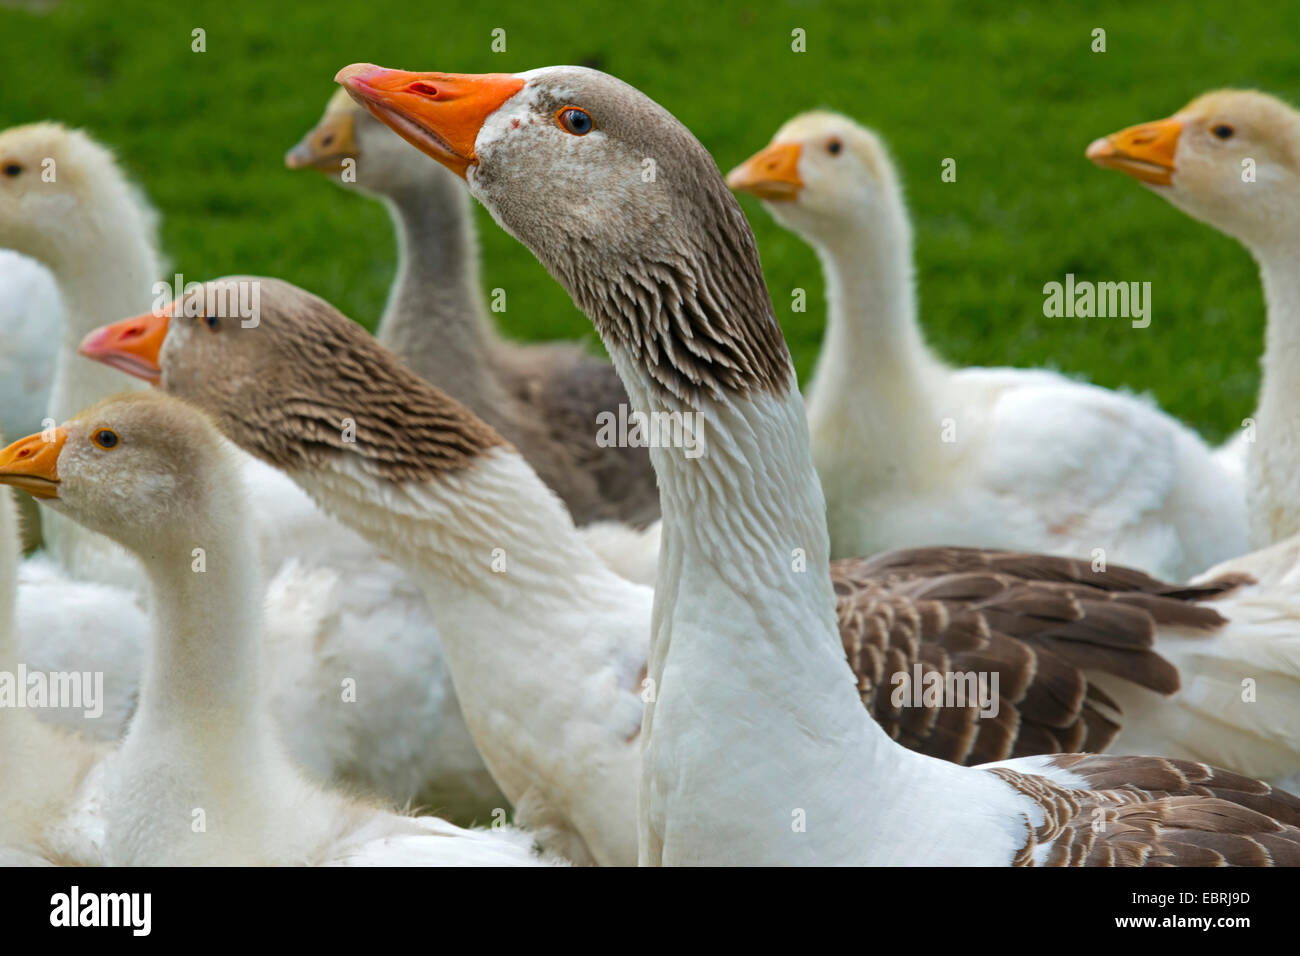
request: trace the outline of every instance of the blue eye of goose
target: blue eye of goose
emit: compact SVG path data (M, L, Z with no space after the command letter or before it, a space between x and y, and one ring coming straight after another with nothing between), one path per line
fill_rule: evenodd
M557 112L557 120L563 129L574 135L583 136L593 130L594 124L590 116L586 111L576 107L565 107Z

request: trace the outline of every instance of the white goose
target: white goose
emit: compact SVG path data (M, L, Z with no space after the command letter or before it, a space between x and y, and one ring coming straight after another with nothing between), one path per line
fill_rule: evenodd
M294 757L311 772L401 802L429 805L464 819L483 819L505 802L476 752L459 710L425 597L404 574L356 535L324 516L305 494L277 470L242 455L267 586L270 669L277 677L269 701ZM104 397L141 384L77 354L78 344L95 326L152 308L160 265L155 243L155 216L106 150L80 131L45 122L0 132L0 168L20 166L18 176L0 176L0 245L12 246L46 264L57 281L66 312L49 415L54 422ZM87 671L104 673L104 714L88 721L81 710L44 710L41 716L98 739L118 740L135 705L150 625L141 605L145 579L134 559L100 536L57 514L45 514L49 555L39 554L21 566L17 631L30 666L46 671ZM41 177L47 159L57 172L52 182Z
M1244 494L1197 434L1141 399L1070 380L1052 371L1003 368L951 369L926 346L918 321L913 276L911 228L897 174L879 137L846 117L824 111L799 115L779 129L769 146L728 174L730 187L757 195L775 218L814 247L823 265L829 306L826 329L807 403L813 455L826 494L833 556L868 554L890 547L942 544L1013 548L1079 556L1102 550L1108 559L1180 581L1244 550Z
M639 411L692 414L709 437L708 454L690 459L678 449L652 450L665 516L652 625L648 677L654 690L641 730L644 753L638 808L642 863L919 863L1004 865L1053 862L1101 865L1171 862L1300 863L1300 800L1253 781L1191 762L1081 755L1029 758L976 769L937 761L896 746L863 709L836 629L823 498L812 463L804 411L744 218L704 148L671 115L634 89L597 71L560 66L510 76L410 73L356 63L337 78L378 117L435 158L466 176L471 191L512 234L528 245L596 324ZM658 158L658 180L648 185L635 173L649 154ZM796 550L807 557L806 571L790 557Z
M491 319L479 281L478 240L464 183L408 145L338 90L318 123L285 157L290 168L315 167L344 185L384 201L398 238L398 268L376 336L421 376L456 398L515 445L542 479L560 495L579 526L609 521L593 540L608 544L610 560L628 562L629 573L636 573L636 555L654 546L654 538L643 543L633 531L658 517L658 497L648 456L644 448L597 445L597 416L626 404L626 393L611 366L572 343L515 344L502 340ZM352 162L346 179L339 173L347 160Z
M255 538L238 456L199 412L164 396L138 393L104 401L49 434L35 433L0 452L0 481L26 489L52 507L110 537L137 556L150 580L154 624L139 707L123 743L95 767L78 794L78 806L101 815L103 830L60 852L80 861L116 865L263 864L430 865L540 865L527 836L511 830L464 831L436 818L402 816L325 791L300 775L283 752L265 702L262 659L260 586Z
M1258 261L1268 307L1267 336L1254 440L1246 444L1246 472L1251 547L1262 548L1300 533L1300 424L1294 411L1300 389L1300 364L1294 356L1300 340L1300 202L1300 112L1272 96L1258 92L1225 90L1205 94L1165 120L1134 126L1093 142L1086 153L1097 164L1122 170L1177 207L1241 241Z

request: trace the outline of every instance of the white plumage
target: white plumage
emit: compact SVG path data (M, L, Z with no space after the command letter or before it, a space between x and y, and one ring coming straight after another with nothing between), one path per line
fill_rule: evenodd
M729 174L732 186L759 194L774 217L814 246L822 262L831 312L807 404L814 458L826 492L833 557L864 555L892 547L948 544L1010 548L1078 556L1093 555L1179 581L1245 549L1244 492L1224 463L1190 430L1142 399L1080 383L1049 371L1016 369L950 369L927 349L917 323L912 274L911 229L895 173L883 146L871 132L836 114L810 113L792 119L776 133L772 145Z

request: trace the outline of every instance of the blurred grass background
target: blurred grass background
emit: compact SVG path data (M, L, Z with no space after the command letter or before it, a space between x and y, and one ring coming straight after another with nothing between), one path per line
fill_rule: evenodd
M164 250L188 280L235 273L275 274L317 292L368 326L380 315L394 263L395 243L383 207L336 188L315 173L286 171L281 156L319 116L338 68L356 60L415 70L514 71L558 63L586 63L617 75L660 101L696 133L725 171L764 144L785 118L813 106L836 108L879 130L891 144L905 179L915 224L922 317L930 342L958 364L1049 365L1107 386L1152 392L1164 407L1218 440L1253 410L1265 312L1253 263L1237 244L1192 221L1118 173L1096 169L1081 154L1093 137L1169 114L1206 88L1252 85L1300 102L1300 4L1098 2L1086 5L934 0L866 4L837 1L609 4L608 0L418 5L318 2L301 5L200 0L179 5L121 0L0 0L0 126L53 118L85 128L114 148L163 214ZM478 209L486 288L506 288L510 311L497 317L508 334L521 339L582 338L598 348L591 328L535 260ZM802 377L811 371L824 323L821 276L813 253L746 198L772 294ZM1126 320L1044 318L1042 286L1068 272L1080 279L1152 281L1153 323L1135 331ZM790 289L808 289L808 312L790 314ZM944 157L957 159L957 182L939 179ZM491 30L506 29L507 52L491 52ZM1107 30L1107 52L1091 52L1093 28ZM792 29L806 30L807 53L791 52ZM206 30L206 53L191 52L193 29Z

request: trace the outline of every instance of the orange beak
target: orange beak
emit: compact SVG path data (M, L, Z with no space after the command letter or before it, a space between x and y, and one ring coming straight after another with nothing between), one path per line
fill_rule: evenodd
M57 470L58 458L67 439L67 432L58 426L52 433L41 432L23 438L0 451L0 484L12 485L40 499L58 499L57 489L60 482Z
M79 347L80 354L156 385L161 381L161 370L159 357L169 326L169 315L174 303L167 314L159 316L152 312L107 325L93 331L84 338Z
M1147 184L1167 186L1171 184L1175 166L1175 155L1183 124L1174 117L1158 121L1134 126L1093 142L1086 151L1086 157L1099 166L1118 169Z
M285 154L285 165L290 169L312 167L329 172L341 170L344 159L356 157L358 150L354 135L354 116L349 113L327 113L316 126L312 129L292 148Z
M727 185L733 190L746 192L768 201L795 200L804 184L798 173L798 164L801 153L801 145L797 143L773 143L731 171L726 178Z
M486 119L525 85L525 81L510 74L490 74L418 73L387 69L370 64L354 64L340 70L335 78L362 106L412 144L464 178L470 165L478 164L474 146L479 132Z

